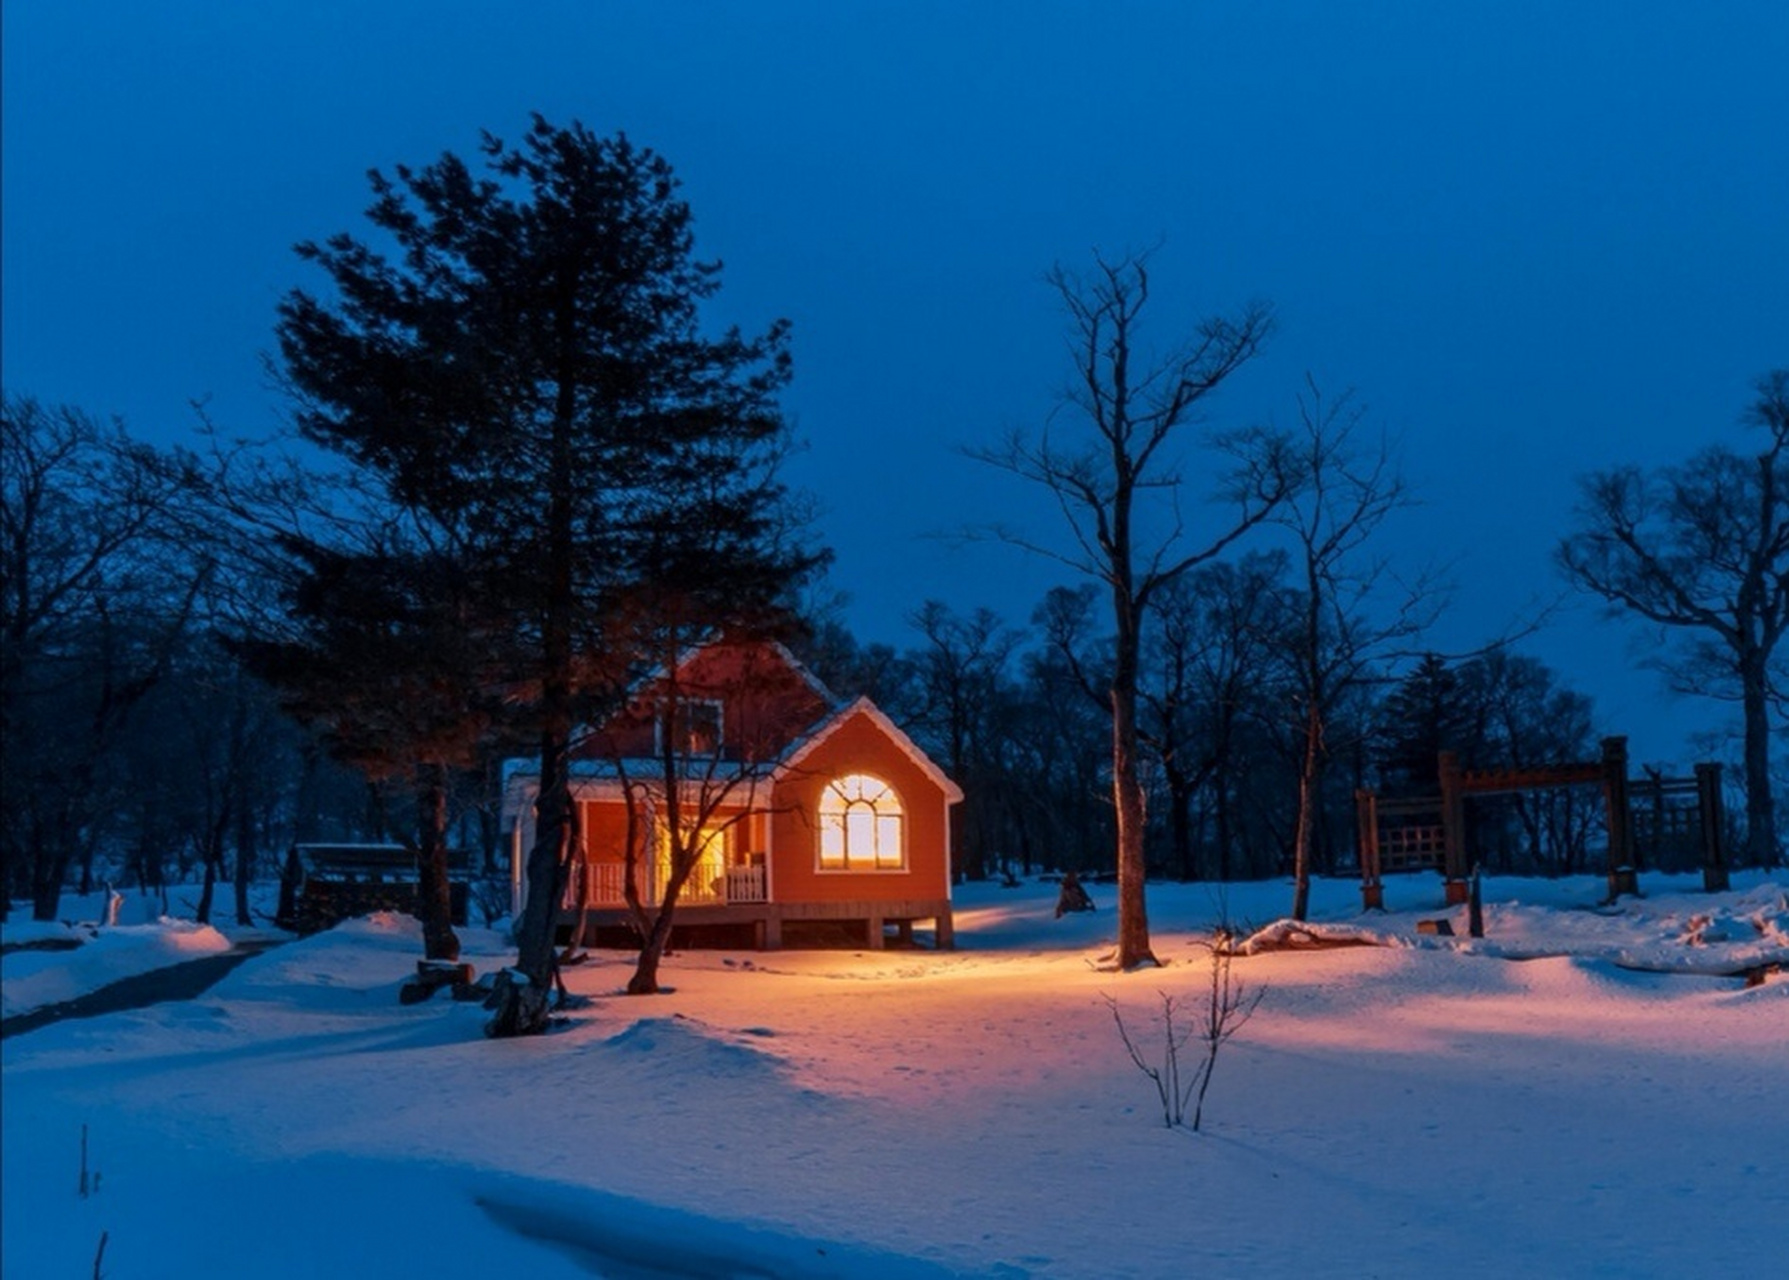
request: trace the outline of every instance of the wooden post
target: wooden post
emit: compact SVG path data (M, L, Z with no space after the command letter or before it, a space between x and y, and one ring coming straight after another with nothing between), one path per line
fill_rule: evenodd
M1609 841L1608 862L1609 902L1624 894L1638 895L1637 876L1634 863L1633 835L1627 773L1628 769L1627 737L1616 735L1602 740L1603 783L1606 803Z
M1444 862L1443 866L1445 901L1450 905L1466 904L1469 894L1463 793L1461 786L1461 771L1456 751L1441 751L1438 757L1438 771L1442 795L1441 807L1444 832Z
M1702 866L1705 892L1726 891L1731 885L1724 853L1724 817L1721 784L1722 766L1718 763L1699 763L1694 766L1697 786L1702 850Z
M947 909L934 918L935 936L935 947L939 950L954 950L954 919L952 913Z
M1355 791L1357 811L1357 854L1361 870L1363 910L1382 910L1384 906L1382 871L1378 836L1377 799L1373 790L1361 788Z

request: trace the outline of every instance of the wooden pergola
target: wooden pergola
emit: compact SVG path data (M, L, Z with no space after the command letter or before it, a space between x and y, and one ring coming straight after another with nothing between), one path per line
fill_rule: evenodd
M1642 843L1656 850L1666 839L1691 837L1700 846L1704 888L1711 893L1729 887L1723 843L1724 824L1718 763L1697 764L1692 778L1667 779L1653 774L1637 782L1629 780L1626 736L1605 737L1599 760L1519 769L1463 770L1454 751L1442 751L1439 756L1439 795L1382 799L1370 789L1357 790L1357 835L1364 907L1383 909L1383 875L1389 872L1436 868L1442 872L1447 904L1467 903L1472 860L1466 837L1466 798L1596 784L1603 792L1609 841L1607 868L1609 900L1637 892L1637 850Z

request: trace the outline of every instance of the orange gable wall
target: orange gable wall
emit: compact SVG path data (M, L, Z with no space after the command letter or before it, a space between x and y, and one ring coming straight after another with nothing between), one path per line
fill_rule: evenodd
M946 898L949 894L946 804L944 790L865 713L857 711L813 749L776 786L773 798L772 896L780 902ZM818 828L814 817L822 790L833 778L850 773L867 773L883 779L895 789L904 807L908 870L901 872L819 872L818 867Z

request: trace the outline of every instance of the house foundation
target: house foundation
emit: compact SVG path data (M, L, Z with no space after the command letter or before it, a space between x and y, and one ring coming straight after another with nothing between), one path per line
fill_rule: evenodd
M894 927L894 946L915 946L915 926L930 925L936 950L954 950L954 923L949 899L902 900L678 905L673 920L674 945L686 948L718 945L705 939L749 938L755 950L778 950L790 946L850 946L877 951L889 944L888 929ZM633 915L623 907L593 906L587 910L582 945L598 946L634 931ZM568 931L576 925L576 911L561 911L560 927ZM656 911L648 911L648 920L656 919Z

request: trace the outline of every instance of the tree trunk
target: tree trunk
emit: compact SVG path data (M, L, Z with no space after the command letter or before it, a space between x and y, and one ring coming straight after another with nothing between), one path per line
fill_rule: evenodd
M1111 690L1113 721L1113 789L1116 819L1119 928L1117 966L1126 971L1158 963L1150 947L1145 890L1147 871L1144 837L1146 804L1138 769L1134 679L1127 688L1122 679L1115 679Z
M1182 882L1198 880L1198 870L1196 865L1190 812L1194 789L1190 779L1176 771L1170 771L1168 777L1170 808L1171 841Z
M566 883L575 894L577 905L574 919L566 940L565 949L567 959L583 946L587 930L591 903L591 869L579 810L574 802L572 813L572 833L569 843L570 853Z
M659 994L660 990L658 978L660 964L670 933L673 908L662 906L641 947L635 970L626 987L627 995Z
M40 818L33 823L32 877L33 919L40 922L51 922L57 920L65 870L69 855L59 835L53 841L45 831Z
M1232 842L1231 797L1229 780L1225 773L1220 773L1216 779L1214 812L1215 832L1218 860L1218 879L1223 882L1228 882L1232 875L1231 846Z
M498 810L490 801L487 794L486 802L480 805L477 812L477 819L480 841L482 874L488 877L497 875L500 870L498 854L501 836Z
M1772 869L1777 865L1778 853L1769 760L1770 727L1768 709L1768 685L1766 655L1755 646L1740 654L1742 693L1748 860L1755 866Z
M426 959L453 962L460 958L460 944L452 924L451 891L447 853L447 770L443 764L425 766L424 780L419 797L418 914L423 930Z
M498 1038L534 1034L547 1029L557 915L563 887L561 878L570 839L570 795L566 774L567 732L543 733L541 788L537 804L536 838L525 863L523 908L516 923L517 959L515 969L524 982L510 981L497 996L497 1008L486 1026L487 1035Z
M307 734L300 743L300 770L294 803L293 843L310 843L318 840L320 830L318 816L319 769L321 760L321 750L314 737Z
M206 838L207 846L204 852L201 895L195 914L195 921L199 924L209 924L214 899L217 869L220 859L220 855L215 854L211 846L211 836L208 831Z
M1308 913L1319 750L1322 726L1321 716L1313 699L1307 710L1304 747L1299 775L1296 825L1294 839L1294 893L1291 917L1297 921L1307 920Z
M236 858L234 880L234 904L236 924L246 927L253 924L250 900L250 889L258 856L258 844L254 811L245 795L239 805L236 826Z
M506 983L497 997L497 1007L486 1027L487 1036L502 1037L537 1033L546 1030L555 956L555 929L572 835L572 800L568 770L572 729L573 659L572 621L575 606L572 430L576 411L575 381L561 373L557 387L548 472L544 527L546 556L540 656L541 694L541 756L535 844L526 862L526 898L516 926L517 970L527 981ZM576 315L568 305L556 317L562 353L571 352Z

